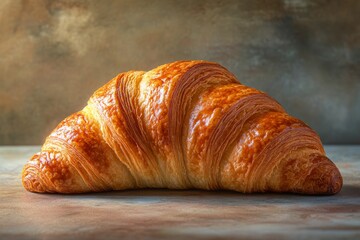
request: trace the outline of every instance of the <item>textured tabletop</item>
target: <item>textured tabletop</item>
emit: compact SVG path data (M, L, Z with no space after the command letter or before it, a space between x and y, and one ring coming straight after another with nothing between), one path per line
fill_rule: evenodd
M41 147L0 147L0 239L62 239L66 238L117 239L220 239L237 238L252 239L256 238L327 239L331 238L360 239L360 146L326 146L327 155L338 165L344 179L343 191L334 196L307 196L284 194L241 194L232 192L146 190L74 195L37 194L27 192L23 189L20 178L22 166L31 155Z

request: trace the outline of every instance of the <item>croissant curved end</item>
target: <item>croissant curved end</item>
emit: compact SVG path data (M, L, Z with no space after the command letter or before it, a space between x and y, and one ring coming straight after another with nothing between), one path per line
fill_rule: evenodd
M36 153L24 167L22 173L22 183L25 189L31 192L42 193L52 193L56 192L61 193L77 193L83 192L89 190L83 183L82 181L77 180L74 176L74 171L71 172L71 166L67 165L67 162L63 160L61 154L56 154L46 151Z
M36 168L28 164L23 168L22 175L22 183L25 189L32 192L36 192L40 193L47 192L45 187L41 180L37 177L38 172Z
M41 172L42 162L40 161L41 155L41 153L38 153L34 155L33 156L30 160L24 167L22 171L22 183L26 190L33 192L43 193L46 192L51 192L51 191L48 186L48 184L44 183L45 179L46 179L44 175L45 174L42 170Z
M305 179L302 185L302 188L295 192L302 194L321 195L332 195L338 193L341 189L343 184L343 180L340 172L336 166L325 156L322 156L323 159L327 161L316 167L312 169L310 173Z

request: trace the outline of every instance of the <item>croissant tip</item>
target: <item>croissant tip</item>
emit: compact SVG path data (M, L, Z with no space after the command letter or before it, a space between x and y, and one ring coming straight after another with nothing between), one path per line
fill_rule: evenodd
M41 193L47 192L37 175L37 170L33 166L29 166L29 164L26 164L22 172L22 183L24 187L27 191Z
M39 168L39 164L40 152L39 152L35 154L34 154L30 160L26 163L23 169L21 174L22 176L22 183L25 189L30 192L42 193L47 192L46 186L45 188L42 178L41 180L42 173Z
M343 180L341 175L338 169L336 167L330 172L329 177L329 184L330 182L328 189L327 194L332 195L332 194L336 194L341 191L342 186L343 184Z
M336 166L328 159L328 161L314 169L311 173L305 180L304 186L305 188L302 193L316 195L332 195L336 194L340 192L343 184L343 180L340 172Z

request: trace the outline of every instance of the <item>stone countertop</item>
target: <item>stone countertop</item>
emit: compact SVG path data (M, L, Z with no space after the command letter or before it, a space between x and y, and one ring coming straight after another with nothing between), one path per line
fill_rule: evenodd
M66 238L117 239L230 239L238 238L251 239L264 238L281 239L285 238L298 239L360 238L360 146L326 146L327 155L338 165L344 179L343 191L334 196L306 196L287 194L245 194L223 191L219 192L197 191L144 190L72 195L36 194L25 191L21 184L21 170L28 158L40 148L39 146L29 147L17 147L5 146L0 148L0 239L62 239Z

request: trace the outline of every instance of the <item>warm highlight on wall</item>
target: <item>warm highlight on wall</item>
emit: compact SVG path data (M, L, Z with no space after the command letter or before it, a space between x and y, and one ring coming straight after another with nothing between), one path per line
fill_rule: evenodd
M65 117L85 106L88 98L95 90L120 72L135 69L147 70L164 63L182 59L201 59L218 62L233 72L245 84L265 91L279 101L289 113L303 120L318 132L325 143L360 143L360 1L285 0L265 1L115 1L78 0L74 1L26 0L0 0L0 144L41 144L50 131Z

